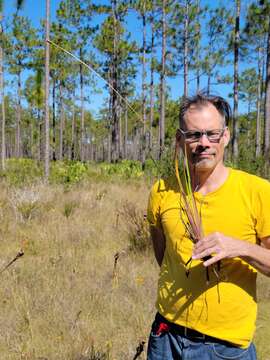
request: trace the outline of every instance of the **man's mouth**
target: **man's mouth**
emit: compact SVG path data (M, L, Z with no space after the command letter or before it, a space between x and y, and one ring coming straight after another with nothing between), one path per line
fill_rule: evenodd
M200 158L204 157L208 158L213 156L214 154L212 153L201 152L197 153L194 153L193 156L195 158Z
M199 153L195 155L198 157L209 157L213 156L213 154L207 153Z
M199 153L193 153L192 156L192 161L195 163L203 161L211 160L215 154L211 153L201 152L197 152Z

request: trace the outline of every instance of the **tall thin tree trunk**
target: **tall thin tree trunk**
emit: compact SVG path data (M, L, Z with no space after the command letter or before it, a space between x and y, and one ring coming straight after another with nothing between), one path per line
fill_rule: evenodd
M145 140L146 126L146 58L145 60L146 52L146 16L145 11L146 13L146 8L145 4L146 0L143 0L142 20L143 32L143 44L142 65L142 119L143 123L141 141L141 160L143 165L145 162L145 154L146 148L145 144L146 138Z
M152 130L154 115L154 30L154 20L152 15L151 17L151 60L150 79L150 126L149 145L149 150L152 151L153 141L153 137Z
M265 106L265 117L264 124L265 122L264 142L264 157L265 155L267 161L266 162L269 167L270 157L269 151L270 133L270 15L269 17L268 31L267 46L267 50L266 71L266 85Z
M127 159L128 157L127 145L128 133L128 112L127 105L125 105L125 120L124 137L124 158Z
M75 132L76 122L75 124L76 119L76 115L75 100L75 93L73 96L73 100L72 117L72 121L71 138L71 160L74 160L75 158Z
M50 145L49 128L50 127L49 120L49 78L50 56L50 48L48 40L49 40L50 36L50 0L46 0L46 34L45 57L45 145L44 158L45 180L47 181L49 177L49 176Z
M2 117L1 122L1 167L4 172L5 168L6 154L6 150L5 125L5 103L4 82L4 77L3 56L3 50L1 45L0 48L0 82L1 102ZM0 14L0 24L1 30L0 28L1 35L3 34L2 21L2 14Z
M207 80L207 94L209 95L210 94L211 84L211 73L208 73Z
M15 155L18 159L21 155L21 75L19 71L18 75L17 92L17 103L16 126L16 130L15 149Z
M239 34L240 28L240 0L236 0L235 4L236 6L235 28L234 33L234 94L233 117L233 127L232 148L232 152L233 158L235 161L238 157L239 150L238 149L239 125L238 127L238 96L239 76L238 71L239 55L239 50L240 32Z
M198 93L200 90L200 71L198 67L196 70L196 92Z
M42 139L43 139L42 125L42 121L40 112L41 112L39 108L38 109L38 114L37 116L38 120L38 161L41 161L43 159L43 155L42 151L43 147Z
M260 46L258 53L258 71L257 90L257 100L256 119L256 148L255 152L257 158L261 155L261 105L261 95L262 75L262 49Z
M184 29L184 73L184 97L185 99L188 95L188 54L189 48L188 44L189 20L189 0L186 0L185 9Z
M85 121L84 116L85 118L84 99L84 85L83 68L81 63L80 66L80 91L81 111L81 118L80 137L80 157L81 161L84 161L85 159L85 151L84 147L85 135ZM81 47L80 50L80 58L83 62L83 52Z
M200 0L198 0L196 1L197 11L197 21L195 27L196 36L195 49L195 57L197 62L196 69L196 88L197 94L200 90L200 69L201 65L200 64L200 55L201 51L200 47L201 31L201 27L199 19L200 19Z
M107 159L108 163L111 163L112 160L111 157L112 150L111 149L112 145L111 147L111 137L112 139L111 131L111 127L109 127L107 142L108 143L107 146Z
M118 101L118 97L115 91L111 91L112 101L112 114L111 112L112 118L112 161L115 162L119 159L119 127L118 108L119 106ZM111 5L112 3L112 8L114 24L114 33L113 50L112 71L112 75L111 79L112 81L112 85L114 89L118 90L118 76L117 72L118 62L118 48L119 36L117 28L118 14L118 5L117 0L112 0Z
M123 157L123 151L122 134L122 106L120 106L119 109L119 158L122 159Z
M59 138L59 160L62 161L63 159L63 143L64 135L63 137L64 129L64 115L63 102L62 89L62 85L60 81L59 94L60 92L60 121Z
M165 138L165 106L166 76L166 30L167 32L166 25L166 0L162 0L162 57L161 64L162 62L162 67L160 75L160 107L159 130L159 158L161 158L163 150L164 150Z
M53 83L52 97L53 105L52 122L52 132L53 136L52 143L52 157L53 161L56 161L56 82L54 78Z
M30 119L29 132L30 132L29 137L30 137L29 154L30 158L33 158L33 153L34 137L33 120L31 120L35 117L34 116L32 113L32 118Z

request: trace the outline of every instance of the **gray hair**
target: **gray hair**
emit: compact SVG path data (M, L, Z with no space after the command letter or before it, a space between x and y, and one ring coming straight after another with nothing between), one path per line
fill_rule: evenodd
M209 104L211 104L217 109L220 114L225 120L225 126L227 126L230 122L232 115L232 111L230 106L228 102L223 98L222 97L213 95L207 94L203 92L199 92L194 96L185 98L182 102L180 106L179 119L179 127L182 128L182 124L184 123L184 117L187 111L193 106L197 107L206 106Z

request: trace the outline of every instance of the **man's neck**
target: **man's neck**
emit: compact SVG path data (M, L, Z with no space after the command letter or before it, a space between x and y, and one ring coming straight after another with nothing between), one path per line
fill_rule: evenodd
M209 193L214 191L224 184L228 176L229 171L230 170L223 165L225 164L221 164L216 166L214 170L206 171L197 171L197 173L193 174L194 188L195 186L196 191L202 193L200 194L205 195Z

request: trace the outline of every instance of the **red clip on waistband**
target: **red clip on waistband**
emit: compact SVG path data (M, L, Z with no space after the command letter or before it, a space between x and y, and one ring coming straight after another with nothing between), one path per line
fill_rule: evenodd
M169 325L163 322L162 321L159 325L159 326L156 332L156 335L159 335L165 332L168 332L169 330Z

